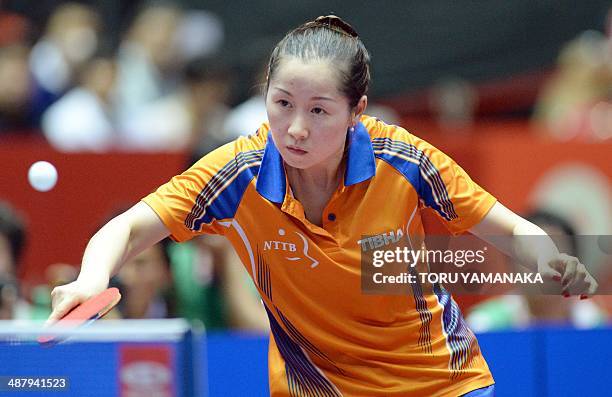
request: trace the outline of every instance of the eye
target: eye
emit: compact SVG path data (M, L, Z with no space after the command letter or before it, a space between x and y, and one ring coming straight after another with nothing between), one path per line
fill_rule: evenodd
M311 112L318 115L328 113L325 110L319 107L316 107L312 109Z
M281 99L276 102L282 107L289 107L290 105L290 104L287 100Z

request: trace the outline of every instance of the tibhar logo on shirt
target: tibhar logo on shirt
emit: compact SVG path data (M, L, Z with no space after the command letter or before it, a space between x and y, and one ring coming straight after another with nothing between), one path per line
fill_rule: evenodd
M299 256L300 251L304 256L310 260L310 267L313 268L317 266L319 262L308 254L308 250L309 246L308 241L305 236L298 232L293 232L299 237L301 241L296 243L277 240L270 240L264 241L264 251L272 250L279 251L286 251L292 256L284 258L290 261L297 261L305 258ZM281 236L285 236L286 233L284 229L279 229L277 233Z
M398 228L395 232L393 230L376 235L367 237L357 241L356 243L360 245L363 252L370 250L375 249L392 244L396 243L406 234L402 228Z

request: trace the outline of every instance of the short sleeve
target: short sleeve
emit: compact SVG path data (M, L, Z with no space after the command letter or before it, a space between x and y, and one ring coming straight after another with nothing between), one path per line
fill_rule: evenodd
M141 200L154 210L171 233L171 238L179 242L188 240L199 234L225 234L245 191L253 178L263 155L261 134L247 137L241 137L213 151L202 158L186 171L176 176L153 192Z
M420 181L418 189L420 198L425 206L432 208L443 223L453 234L459 234L468 230L480 222L498 200L493 196L471 179L469 175L452 159L444 153L423 140L413 137L419 158L419 165Z

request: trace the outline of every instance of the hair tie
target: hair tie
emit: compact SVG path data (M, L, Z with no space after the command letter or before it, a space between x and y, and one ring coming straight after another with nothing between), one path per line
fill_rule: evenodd
M314 20L315 25L323 26L327 28L350 37L357 38L358 34L350 25L337 16L333 15L329 15L325 16L320 16Z

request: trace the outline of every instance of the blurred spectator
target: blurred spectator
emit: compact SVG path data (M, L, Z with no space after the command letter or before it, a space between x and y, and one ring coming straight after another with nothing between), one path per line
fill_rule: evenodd
M174 38L182 16L182 11L174 5L166 4L157 4L145 7L137 15L120 46L118 56L119 69L117 93L118 107L121 111L119 120L122 125L130 120L134 113L140 110L144 106L175 90L177 82L176 74L179 67Z
M24 44L27 42L31 27L30 23L26 17L22 15L8 11L3 6L2 1L0 1L0 48L17 44Z
M171 245L169 251L172 262L172 270L176 294L178 315L193 321L200 322L208 329L221 329L229 327L247 330L268 331L268 320L256 289L235 252L223 238L216 236L199 236L188 242Z
M456 77L449 77L438 81L431 90L429 99L432 110L441 128L451 130L460 130L469 127L473 124L475 111L478 105L478 94L473 86L466 80Z
M177 48L177 52L182 62L186 63L196 59L210 57L219 51L224 41L224 29L222 20L213 13L203 10L186 10L177 27L174 44Z
M227 65L209 60L199 59L193 61L187 66L185 76L187 107L190 117L190 149L201 156L240 136L227 134L223 129L223 124L229 111L228 105L231 80L231 71Z
M99 43L101 25L98 13L88 5L78 3L68 2L58 6L50 16L44 34L32 49L30 56L30 69L36 85L34 112L40 115L74 84L74 80L79 70L91 57L95 53Z
M183 75L182 86L173 93L142 106L138 111L134 111L129 119L124 122L122 129L123 140L122 145L127 148L142 150L191 150L199 155L207 152L236 137L224 135L222 129L223 121L228 111L226 104L229 92L230 72L225 65L212 59L196 59L186 65Z
M255 75L250 90L253 94L250 98L234 107L228 114L224 122L223 129L228 136L236 136L247 135L256 131L262 123L268 120L265 104L265 98L266 78L268 66L266 58L266 62L260 62L259 70Z
M20 297L19 285L17 277L17 269L24 248L26 232L24 221L9 204L0 201L0 320L13 319L24 319L29 317L29 306L25 300Z
M599 141L612 138L612 31L608 31L607 37L596 31L587 31L569 43L562 51L559 57L556 73L545 86L542 91L536 107L534 117L536 121L544 125L551 134L559 139L568 140L578 137L582 139ZM608 19L612 22L612 12Z
M83 68L79 78L80 84L71 90L51 106L43 115L42 126L45 135L49 142L57 149L63 151L104 151L113 147L116 142L116 128L114 124L114 103L112 103L116 77L116 65L113 57L105 54L100 54L89 61Z
M32 113L31 109L32 103L32 83L28 71L28 61L29 51L24 45L13 45L5 47L0 47L0 133L5 132L24 131L31 130L37 127L36 119Z
M475 306L471 310L466 319L474 331L478 332L491 331L512 328L522 328L536 324L571 324L578 328L590 328L604 324L605 318L604 312L591 300L578 300L574 298L565 298L561 296L557 284L555 284L556 291L550 291L550 295L546 295L541 292L521 295L506 295L502 297L491 299ZM578 250L578 243L574 229L566 220L552 213L541 211L535 211L524 218L541 227L555 242L560 252L580 257Z
M223 126L224 130L230 135L239 136L255 132L263 122L267 121L267 114L265 106L265 100L263 94L253 96L241 103L231 110Z
M172 284L170 274L170 267L166 249L167 241L163 241L147 249L126 262L110 283L121 290L122 298L118 306L118 310L122 318L129 319L146 319L174 317L174 308L169 290Z

